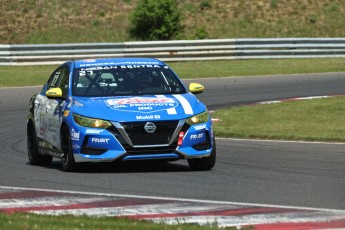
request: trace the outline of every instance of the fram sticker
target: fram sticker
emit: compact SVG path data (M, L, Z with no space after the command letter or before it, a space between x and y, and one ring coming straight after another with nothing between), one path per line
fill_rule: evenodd
M177 106L178 104L176 100L172 98L162 97L135 97L133 98L110 99L109 99L105 101L105 102L109 108L116 110L129 112L144 113L149 113L166 110L168 114L176 114L176 112L173 112Z
M113 105L132 104L150 104L154 103L158 104L167 103L175 103L175 101L173 99L164 97L165 98L159 97L134 97L134 98L116 99L111 99L106 101L109 105Z

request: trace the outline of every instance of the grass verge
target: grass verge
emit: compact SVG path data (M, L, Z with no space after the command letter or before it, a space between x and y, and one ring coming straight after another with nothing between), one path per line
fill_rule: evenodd
M221 121L214 124L215 135L219 137L248 138L267 139L290 140L322 141L341 142L345 142L345 118L344 114L345 108L345 97L330 98L309 100L287 102L276 104L253 106L246 106L234 107L230 109L224 109L215 111L211 117L220 119Z
M221 229L216 226L211 224L208 226L191 225L183 224L175 225L157 224L146 221L133 220L121 218L109 217L99 217L77 216L72 216L68 215L62 216L58 216L40 215L23 213L7 214L0 213L0 229L20 230L25 229L46 230L44 229L56 230L81 229L85 230L90 229L96 229L129 230L144 230L148 229L157 230L171 230L175 229L186 230L202 230ZM237 229L235 228L226 228L229 229Z
M341 72L345 71L345 58L326 58L322 59L289 59L257 60L242 60L220 61L177 62L172 62L168 63L181 78L185 79L230 77L235 76L251 76L264 75L287 74L310 73L335 72ZM49 65L45 65L41 66L0 66L0 87L26 86L41 85L48 79L50 75L58 65L53 66Z

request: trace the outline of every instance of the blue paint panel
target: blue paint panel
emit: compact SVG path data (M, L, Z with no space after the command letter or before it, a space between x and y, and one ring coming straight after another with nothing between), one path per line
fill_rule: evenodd
M62 64L69 66L70 72L68 95L54 114L59 117L61 125L65 124L69 127L73 153L78 156L76 160L82 158L82 161L113 160L117 159L128 160L135 160L177 158L198 158L210 155L213 143L212 123L210 119L206 122L193 125L186 124L187 119L206 111L206 106L186 88L171 69L164 63L158 60L149 58L110 58L106 59L96 59L72 61ZM151 86L148 91L127 91L123 88L126 81L131 80L131 86L141 81L139 74L143 75L149 69ZM196 150L193 146L202 144L210 141L210 149ZM184 133L182 145L176 146L180 132ZM104 122L110 125L105 128L96 128L96 124ZM73 113L85 118L82 122L74 120ZM162 83L153 81L158 76L162 77ZM144 125L151 121L150 130L146 130ZM60 133L56 132L53 137L60 138ZM43 90L41 96L45 96Z

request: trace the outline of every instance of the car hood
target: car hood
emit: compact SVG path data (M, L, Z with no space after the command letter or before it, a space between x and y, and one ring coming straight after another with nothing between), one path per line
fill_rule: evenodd
M112 121L117 121L121 122L130 121L167 120L178 120L190 117L196 114L198 114L206 110L206 106L202 103L191 93L185 93L187 94L165 95L134 96L128 97L96 97L92 98L78 97L74 97L71 106L71 111L80 115L89 117L102 119Z

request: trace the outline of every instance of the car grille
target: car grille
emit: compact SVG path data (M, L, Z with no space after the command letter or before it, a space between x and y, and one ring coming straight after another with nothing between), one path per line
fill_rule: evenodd
M125 122L121 123L121 124L134 146L139 145L157 145L168 144L170 141L176 129L178 122L179 121L164 121L160 122L152 122L155 124L156 128L155 132L151 133L146 132L144 128L146 122Z

